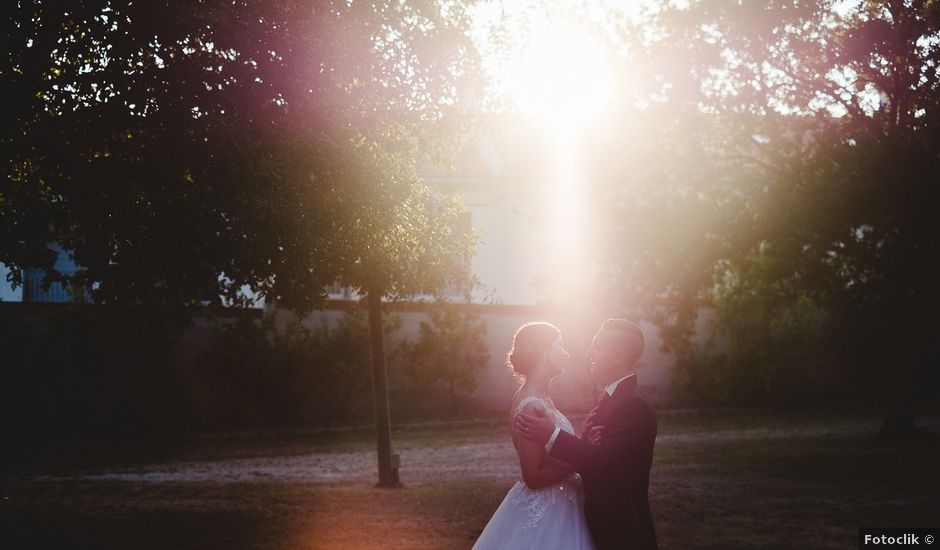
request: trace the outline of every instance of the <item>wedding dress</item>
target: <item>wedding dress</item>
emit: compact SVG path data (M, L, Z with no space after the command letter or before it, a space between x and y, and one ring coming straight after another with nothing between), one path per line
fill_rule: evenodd
M473 550L491 550L500 549L525 550L529 549L550 550L592 550L594 546L585 519L583 509L584 494L580 475L576 473L564 480L540 489L530 489L521 478L509 491L491 518L473 547ZM549 402L536 396L527 396L520 401L513 411L510 423L530 401L538 400L554 416L556 425L566 432L574 434L571 422Z

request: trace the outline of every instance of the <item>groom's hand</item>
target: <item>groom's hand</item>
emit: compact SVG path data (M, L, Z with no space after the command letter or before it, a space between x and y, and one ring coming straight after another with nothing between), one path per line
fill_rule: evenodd
M602 436L602 432L603 426L592 426L585 434L583 438L586 441L591 445L596 446L600 444Z
M594 425L594 423L597 414L596 410L592 410L587 416L584 421L582 430L582 434L587 434Z
M543 445L547 443L553 432L555 427L554 421L550 418L546 416L544 410L537 409L534 416L527 413L523 413L518 415L515 420L516 428L522 436L529 438Z

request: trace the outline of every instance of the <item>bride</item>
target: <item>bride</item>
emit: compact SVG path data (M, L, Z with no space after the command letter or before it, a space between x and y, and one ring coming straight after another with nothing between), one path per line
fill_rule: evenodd
M544 549L573 550L594 548L584 515L582 480L573 466L549 456L542 445L514 432L510 435L521 465L521 479L511 488L474 545L473 550L506 549ZM570 433L574 433L571 422L556 409L549 395L549 385L552 379L561 373L568 354L563 347L560 331L550 323L526 323L516 331L508 364L524 383L515 394L510 412L510 427L515 416L521 412L553 417L557 426ZM589 439L596 444L597 431L591 429Z

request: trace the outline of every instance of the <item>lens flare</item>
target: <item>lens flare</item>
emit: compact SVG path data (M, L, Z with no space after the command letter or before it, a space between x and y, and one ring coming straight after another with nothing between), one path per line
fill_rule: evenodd
M562 23L553 23L536 30L524 50L513 76L513 88L517 106L523 112L539 116L566 127L579 124L602 111L611 100L610 71L603 50L597 42L575 26Z
M601 47L590 35L573 25L556 22L544 25L533 33L513 74L514 97L519 110L543 122L553 137L553 161L545 187L547 191L541 234L542 243L541 268L546 299L564 301L581 294L588 281L587 268L590 262L583 210L586 172L579 150L584 132L590 120L606 110L611 101L611 70Z

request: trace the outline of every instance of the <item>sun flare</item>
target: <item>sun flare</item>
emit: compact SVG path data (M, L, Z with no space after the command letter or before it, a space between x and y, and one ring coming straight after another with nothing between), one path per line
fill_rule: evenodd
M599 113L611 100L610 69L607 65L603 51L596 41L575 26L559 23L553 23L534 33L524 48L513 76L513 88L517 106L523 112L546 118L565 125L576 124Z

